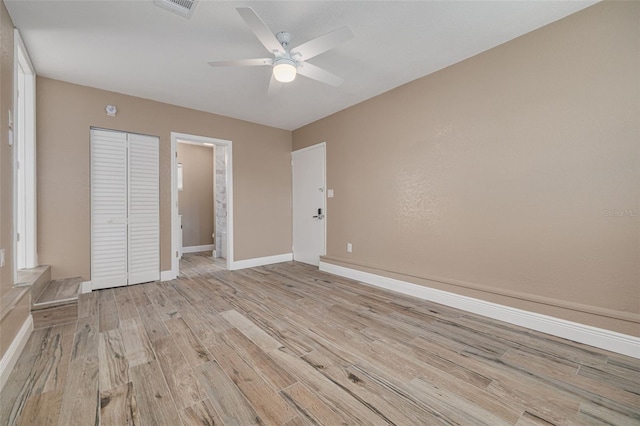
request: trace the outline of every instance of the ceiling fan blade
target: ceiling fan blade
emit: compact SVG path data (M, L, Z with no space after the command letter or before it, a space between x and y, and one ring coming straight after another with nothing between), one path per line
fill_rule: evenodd
M236 9L258 39L271 54L278 52L284 54L284 49L273 33L255 12L252 8L246 7Z
M305 63L298 62L297 73L304 76L324 83L333 86L339 86L345 80L321 68L309 63L303 62Z
M311 40L300 45L295 48L291 49L291 55L295 56L296 54L300 55L299 60L307 60L333 48L353 38L354 34L349 27L343 27L341 28Z
M231 60L217 61L208 62L209 65L213 67L226 66L256 66L273 65L273 58L259 58L257 59Z
M272 72L270 82L268 88L268 92L267 92L269 96L272 96L279 92L285 83L280 82L276 80Z

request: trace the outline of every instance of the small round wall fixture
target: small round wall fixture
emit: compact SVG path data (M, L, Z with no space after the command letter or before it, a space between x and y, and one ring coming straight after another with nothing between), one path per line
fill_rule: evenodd
M108 116L115 117L117 110L116 106L112 105L107 105L105 109Z

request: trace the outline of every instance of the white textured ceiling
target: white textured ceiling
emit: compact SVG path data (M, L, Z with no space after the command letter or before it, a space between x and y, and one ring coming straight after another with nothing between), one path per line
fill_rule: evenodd
M200 0L191 18L187 19L155 6L151 0L116 1L111 0L60 1L5 0L8 11L24 40L38 75L146 98L286 129L292 130L486 50L587 7L596 1L299 1L249 1L225 2ZM251 6L273 32L287 30L293 35L291 47L343 26L349 26L355 34L355 39L308 61L344 78L344 83L336 88L300 76L275 95L267 96L270 67L211 68L206 61L268 57L268 54L234 9L241 6Z

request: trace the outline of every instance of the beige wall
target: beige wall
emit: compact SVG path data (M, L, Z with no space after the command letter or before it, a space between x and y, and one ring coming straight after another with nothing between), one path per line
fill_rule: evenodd
M13 268L13 243L12 239L13 219L13 152L12 147L8 145L8 111L13 109L14 41L12 21L5 7L4 2L0 0L0 248L5 249L5 266L0 269L0 358L4 355L23 323L28 318L30 305L30 292L24 293L19 299L15 296L21 293L13 289Z
M234 251L234 260L240 260L291 252L291 181L290 168L291 132L148 100L44 78L37 78L38 239L39 263L52 265L52 278L75 276L90 278L90 194L89 131L91 126L160 136L160 193L161 267L163 271L171 269L170 178L170 135L172 131L233 141ZM108 117L104 111L107 104L117 105L117 117ZM255 220L256 210L265 214L260 222Z
M195 145L179 143L177 149L178 161L183 167L183 190L178 193L179 201L179 213L182 217L182 223L183 247L209 245L213 244L214 220L214 207L213 184L214 162L213 147Z
M293 132L294 150L323 141L327 141L327 184L336 192L327 205L327 261L457 293L630 334L640 336L640 38L640 2L604 2L431 75L415 81L302 128ZM353 253L346 253L346 242L353 242Z

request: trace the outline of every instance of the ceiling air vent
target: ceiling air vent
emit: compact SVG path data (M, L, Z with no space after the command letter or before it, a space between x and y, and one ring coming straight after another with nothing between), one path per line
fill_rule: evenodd
M180 15L187 18L190 18L196 5L197 0L154 0L154 4L160 7L164 8Z

